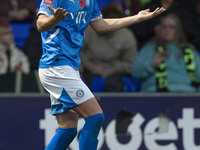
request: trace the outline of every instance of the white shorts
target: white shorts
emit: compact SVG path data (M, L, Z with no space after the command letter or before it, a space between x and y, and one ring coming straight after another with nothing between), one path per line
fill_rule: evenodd
M50 93L51 101L51 107L52 113L53 115L65 112L66 111L73 107L78 105L94 97L94 96L90 90L81 79L79 73L79 71L75 71L72 67L68 66L55 66L57 67L45 68L39 68L39 76L42 84L46 90Z

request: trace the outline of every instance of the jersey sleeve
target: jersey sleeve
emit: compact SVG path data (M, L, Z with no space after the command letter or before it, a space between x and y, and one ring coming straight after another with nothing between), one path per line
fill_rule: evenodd
M99 19L102 18L102 15L100 10L98 6L98 4L96 0L94 0L93 8L92 17L91 21L94 21Z
M39 10L37 14L39 17L40 14L44 14L49 17L49 16L54 15L52 13L47 6L49 5L50 6L53 8L57 8L58 7L57 4L57 0L42 0L42 2L41 2Z

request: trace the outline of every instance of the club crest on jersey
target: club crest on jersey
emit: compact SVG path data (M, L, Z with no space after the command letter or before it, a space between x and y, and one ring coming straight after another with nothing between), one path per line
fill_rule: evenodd
M84 91L80 89L76 91L77 98L78 97L83 97L84 93Z
M44 3L50 5L52 5L54 1L55 0L44 0Z

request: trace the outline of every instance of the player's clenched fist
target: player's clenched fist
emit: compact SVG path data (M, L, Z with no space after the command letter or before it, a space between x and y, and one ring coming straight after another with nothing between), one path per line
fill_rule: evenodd
M59 8L55 9L50 6L47 6L49 9L53 14L56 19L56 20L61 21L65 19L66 19L66 18L68 14L68 12L66 12L66 10L62 8Z

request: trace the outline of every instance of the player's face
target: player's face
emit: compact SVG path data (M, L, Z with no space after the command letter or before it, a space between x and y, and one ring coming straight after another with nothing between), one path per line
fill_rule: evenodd
M160 34L161 38L166 41L170 41L169 42L174 40L176 36L176 25L175 21L171 18L168 17L168 18L163 19L162 24L161 22Z

